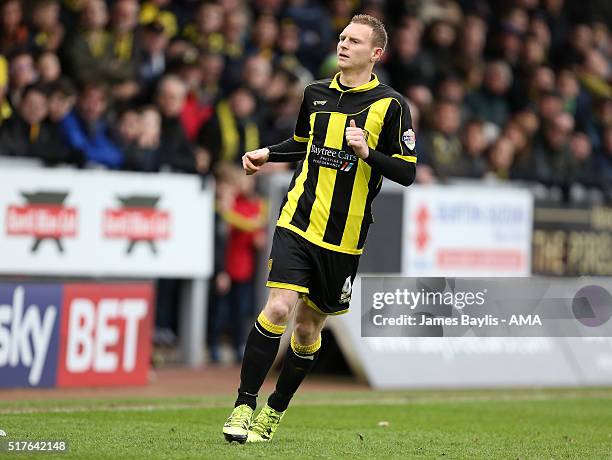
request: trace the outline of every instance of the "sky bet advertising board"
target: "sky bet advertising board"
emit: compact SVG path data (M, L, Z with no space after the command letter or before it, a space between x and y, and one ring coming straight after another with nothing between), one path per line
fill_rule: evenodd
M98 283L0 283L0 387L66 387L120 385L146 385L150 362L153 289L151 283L110 284Z

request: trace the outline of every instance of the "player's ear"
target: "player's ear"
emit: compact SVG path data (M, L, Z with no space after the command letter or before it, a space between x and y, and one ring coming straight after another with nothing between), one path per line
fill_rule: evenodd
M376 47L373 52L371 59L372 60L370 61L375 63L379 61L380 60L383 53L383 49L379 47Z

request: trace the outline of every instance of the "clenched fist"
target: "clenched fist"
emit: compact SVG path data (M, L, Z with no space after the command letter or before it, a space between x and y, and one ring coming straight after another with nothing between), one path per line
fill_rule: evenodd
M345 136L348 144L354 151L358 157L364 160L369 156L369 148L365 139L364 131L356 126L355 121L351 118L349 127L346 128L345 132Z
M269 148L262 148L257 150L256 150L245 153L242 158L243 167L247 175L252 175L259 171L260 167L268 161L269 155Z

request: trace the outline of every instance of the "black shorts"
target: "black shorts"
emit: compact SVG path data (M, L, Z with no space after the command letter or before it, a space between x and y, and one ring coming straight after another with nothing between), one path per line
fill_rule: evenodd
M348 311L353 282L358 268L359 256L329 250L316 245L287 229L280 227L276 227L274 235L270 258L268 262L269 275L267 285L269 287L289 289L299 293L308 306L321 313L331 315L341 314Z

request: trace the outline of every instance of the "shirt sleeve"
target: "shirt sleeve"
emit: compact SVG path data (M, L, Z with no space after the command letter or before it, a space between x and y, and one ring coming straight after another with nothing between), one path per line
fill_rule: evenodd
M409 186L414 182L416 175L416 165L410 162L406 162L396 156L390 157L374 149L369 149L369 155L366 159L365 162L378 171L385 177L404 186Z
M408 105L402 97L399 100L393 99L385 117L384 127L384 143L379 150L392 157L411 163L417 163L417 154L415 149L416 143L416 137L412 125L411 115Z
M293 138L289 138L282 142L268 147L270 151L269 155L268 162L293 162L302 160L306 155L307 144L297 141Z
M310 128L310 124L309 120L310 116L309 105L309 94L308 87L305 87L304 93L294 133L294 140L303 143L307 143L309 139Z

